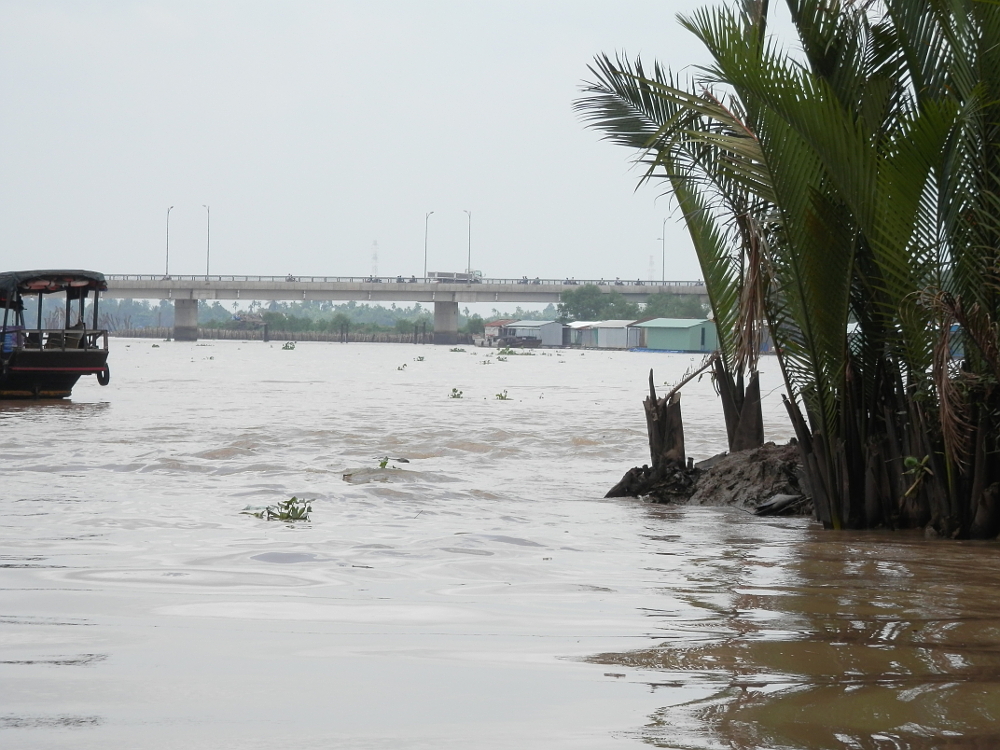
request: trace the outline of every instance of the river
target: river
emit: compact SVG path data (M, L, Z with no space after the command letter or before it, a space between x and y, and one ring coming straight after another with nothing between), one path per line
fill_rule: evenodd
M985 748L999 745L1000 555L994 543L929 542L914 534L824 532L808 519L759 519L737 510L659 506L601 498L627 468L648 461L641 404L651 367L658 385L676 380L697 361L688 355L561 351L500 359L484 350L407 345L190 342L112 341L110 387L82 380L70 402L0 403L0 589L0 746L26 748L630 748ZM688 454L704 459L726 447L721 411L708 377L685 386L683 400ZM767 438L787 440L776 363L763 361ZM264 521L241 512L295 496L311 500L310 522Z

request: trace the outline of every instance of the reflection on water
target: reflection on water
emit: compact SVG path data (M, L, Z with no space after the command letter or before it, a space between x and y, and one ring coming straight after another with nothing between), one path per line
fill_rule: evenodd
M78 418L92 418L109 408L110 404L104 401L92 402L86 402L61 399L40 399L38 400L0 400L0 424L7 420L21 420L26 419L43 422L52 418L63 420Z
M687 618L679 606L647 612L664 630L664 638L653 647L592 656L591 662L658 671L654 688L698 687L706 692L697 698L658 709L643 736L659 747L838 748L1000 748L1000 620L997 615L1000 586L1000 550L988 543L929 543L914 535L877 533L832 534L814 529L795 534L779 527L750 529L742 522L723 539L727 561L720 565L709 556L685 549L688 564L704 567L694 586L687 576L663 590L698 614Z
M58 748L412 748L595 748L638 746L713 748L869 748L996 747L999 559L993 544L927 542L917 536L825 533L803 519L760 520L740 512L602 500L603 492L646 454L641 403L650 366L659 382L675 379L693 362L688 356L558 351L483 365L484 353L402 345L301 344L292 351L257 343L169 344L132 341L114 347L115 382L106 389L84 380L71 402L0 403L3 490L0 501L0 746ZM683 398L689 450L699 459L720 450L726 439L717 400L707 380L690 384ZM311 523L267 523L240 512L294 495L311 500ZM776 393L764 409L769 438L788 437ZM764 391L778 387L777 371L764 373ZM383 456L410 459L378 469Z

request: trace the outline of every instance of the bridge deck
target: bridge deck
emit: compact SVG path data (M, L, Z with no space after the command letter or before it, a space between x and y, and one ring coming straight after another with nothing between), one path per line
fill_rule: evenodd
M645 301L649 294L661 291L677 294L706 295L704 283L700 281L631 281L526 279L483 279L477 282L443 282L432 279L392 277L330 277L300 276L296 277L215 275L209 276L107 275L108 289L104 296L112 298L235 300L337 300L477 303L482 302L523 302L558 303L561 294L587 284L598 285L604 293L616 292L634 301Z

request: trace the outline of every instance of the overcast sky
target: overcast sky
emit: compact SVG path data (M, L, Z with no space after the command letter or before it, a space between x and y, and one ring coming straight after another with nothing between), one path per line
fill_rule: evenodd
M168 2L0 1L0 268L83 267L110 273L163 273L166 213L170 205L170 272L205 273L207 203L211 208L211 273L230 274L365 275L373 271L373 242L377 242L380 275L421 274L427 211L429 270L457 271L466 267L470 210L472 266L490 277L650 278L661 278L661 221L666 222L666 278L695 279L701 275L679 216L658 187L635 190L638 177L627 150L601 141L571 110L595 54L622 50L666 63L676 70L706 61L698 44L675 20L676 13L705 4L702 0L430 1L377 0Z

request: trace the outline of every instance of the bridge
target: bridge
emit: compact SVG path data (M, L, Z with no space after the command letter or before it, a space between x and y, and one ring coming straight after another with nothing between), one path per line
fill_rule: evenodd
M107 275L108 291L103 294L107 298L173 300L175 308L174 339L192 341L197 339L199 301L232 300L323 300L434 303L434 343L452 345L457 342L459 304L507 302L524 303L559 303L561 294L587 284L597 285L604 293L616 292L633 301L644 302L650 294L660 292L705 296L706 290L703 281L654 281L519 279L480 279L463 281L435 278L373 277L184 275Z

